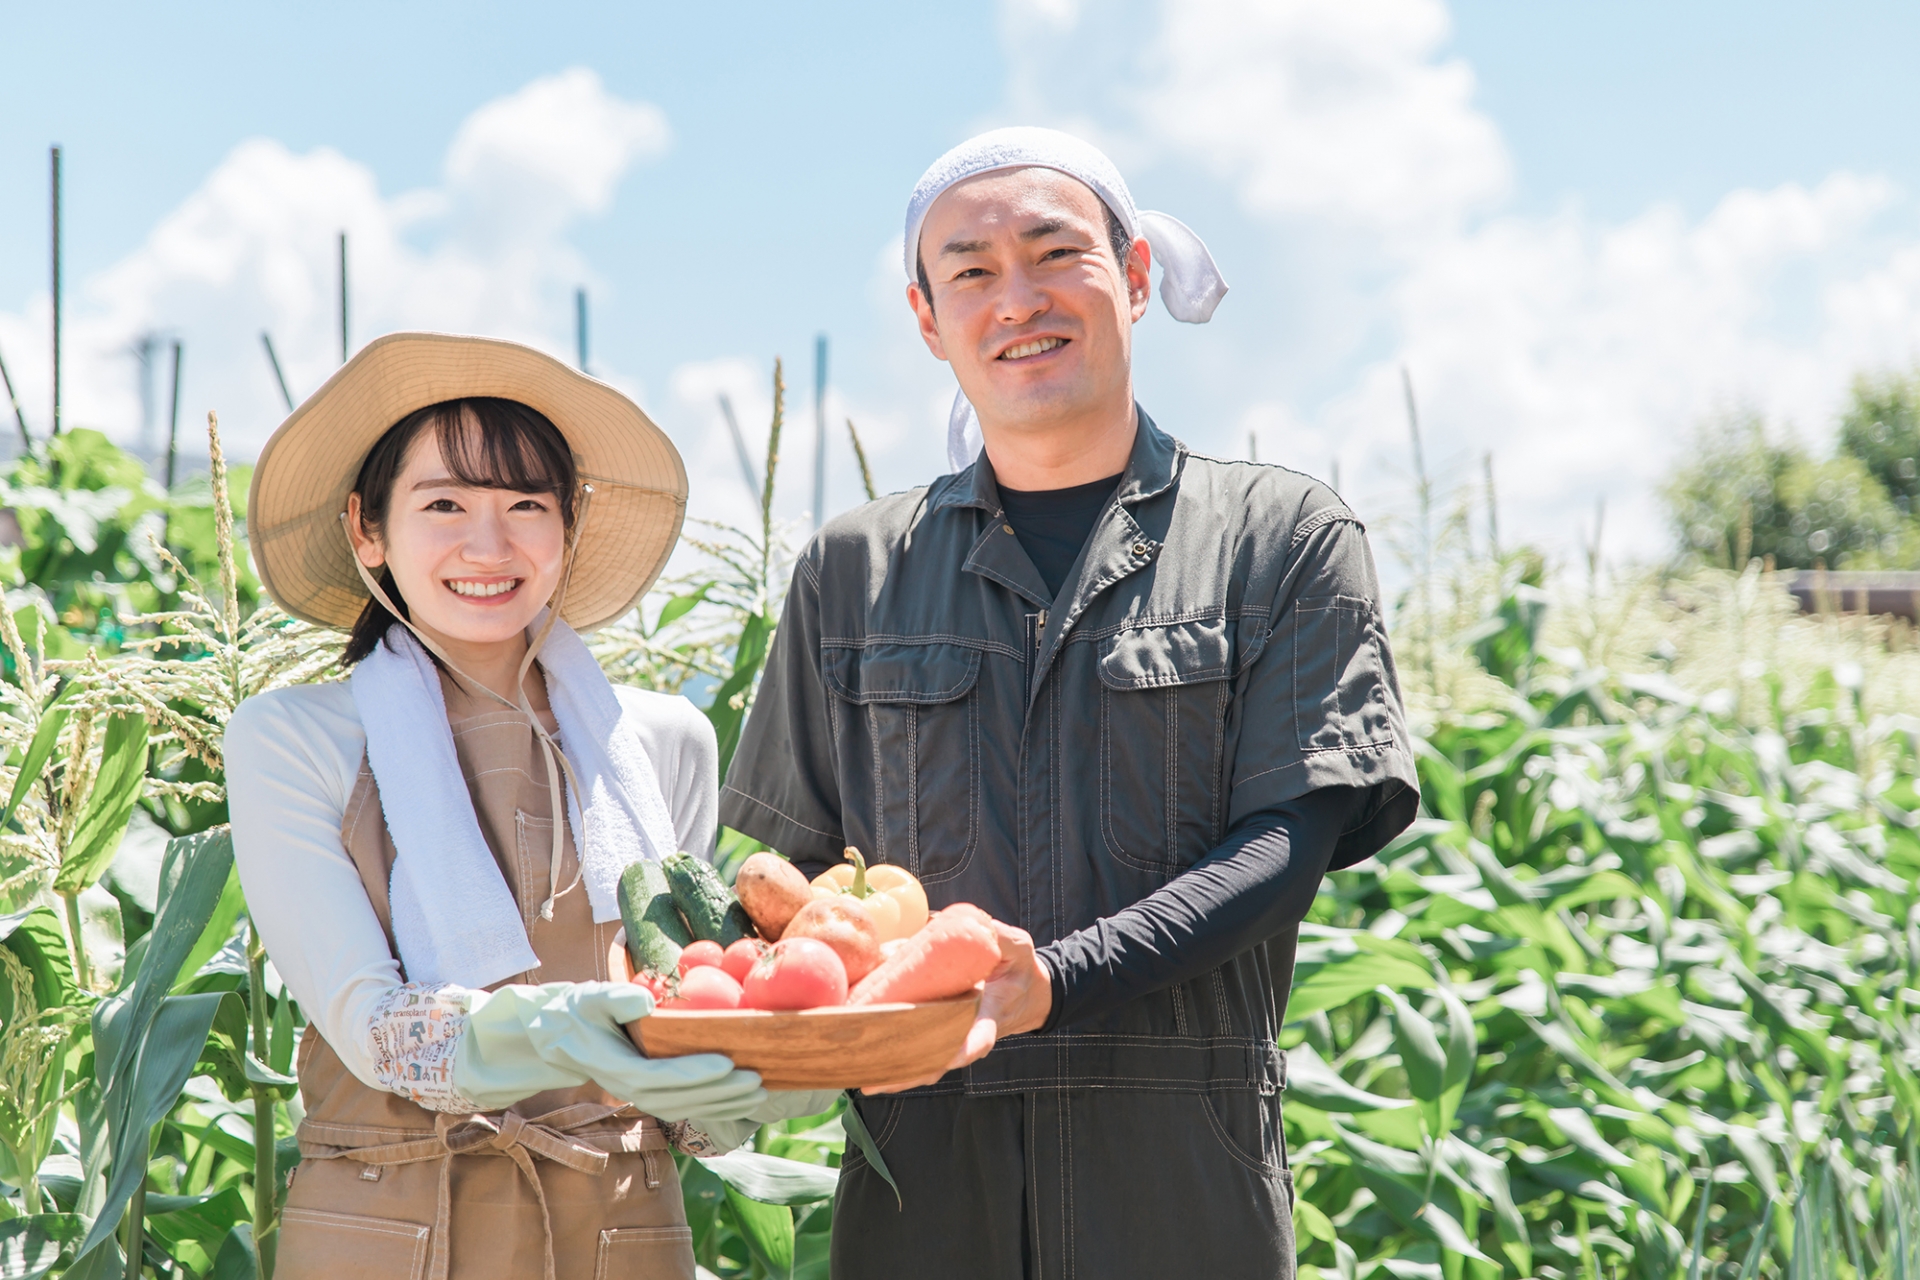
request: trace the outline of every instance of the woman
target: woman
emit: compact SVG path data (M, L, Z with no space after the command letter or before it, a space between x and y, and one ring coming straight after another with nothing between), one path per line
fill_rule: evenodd
M756 1119L823 1109L831 1096L775 1095L718 1054L652 1061L636 1053L621 1026L653 1008L640 987L606 982L618 915L615 887L626 864L684 849L710 855L715 833L717 751L711 726L685 699L610 686L576 634L625 613L658 575L678 536L687 490L681 459L665 435L620 393L518 344L445 335L397 334L372 342L276 431L256 465L248 510L253 555L264 587L295 618L348 628L350 682L280 689L245 702L227 728L226 757L236 856L250 911L278 971L311 1022L300 1044L301 1152L280 1230L279 1280L326 1276L693 1276L694 1264L671 1147L704 1152L745 1138Z

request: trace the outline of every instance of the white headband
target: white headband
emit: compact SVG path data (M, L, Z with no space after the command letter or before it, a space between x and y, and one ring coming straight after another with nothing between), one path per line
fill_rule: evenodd
M910 281L918 281L919 236L928 211L943 192L959 182L987 172L1032 167L1048 168L1067 174L1089 187L1112 211L1131 238L1145 238L1161 274L1160 296L1173 319L1188 323L1207 323L1228 288L1205 244L1190 228L1166 213L1136 209L1127 186L1110 159L1096 147L1067 133L1039 127L1011 127L983 133L957 146L935 161L918 182L907 208L903 265ZM954 471L962 470L979 451L978 425L971 407L962 394L956 396L949 422L948 454Z

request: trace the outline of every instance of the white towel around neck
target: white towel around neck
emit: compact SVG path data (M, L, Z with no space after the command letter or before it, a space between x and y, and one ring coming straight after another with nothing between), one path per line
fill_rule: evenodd
M369 763L382 795L386 823L397 852L389 888L394 937L409 981L480 988L539 967L517 905L480 830L455 750L437 667L407 629L397 625L354 670L349 684L366 734ZM618 918L617 884L624 867L642 859L659 861L676 850L676 835L651 762L619 698L578 634L557 621L539 654L552 709L582 796L567 787L567 809L595 922Z

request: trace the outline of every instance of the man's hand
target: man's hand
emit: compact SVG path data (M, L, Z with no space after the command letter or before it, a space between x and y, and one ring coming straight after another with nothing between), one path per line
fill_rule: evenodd
M940 1072L917 1080L865 1087L861 1091L867 1094L892 1093L934 1083L947 1073L985 1057L1000 1036L1029 1032L1044 1024L1052 1006L1051 976L1037 955L1029 932L994 920L992 925L1000 947L1000 961L986 981L976 1020L958 1053Z

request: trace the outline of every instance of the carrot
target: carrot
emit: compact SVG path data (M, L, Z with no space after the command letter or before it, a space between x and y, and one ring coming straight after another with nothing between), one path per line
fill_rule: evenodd
M950 909L935 915L926 927L902 941L897 950L855 987L848 997L848 1004L915 1003L951 998L963 994L988 977L1000 960L999 946L993 930L968 914Z

